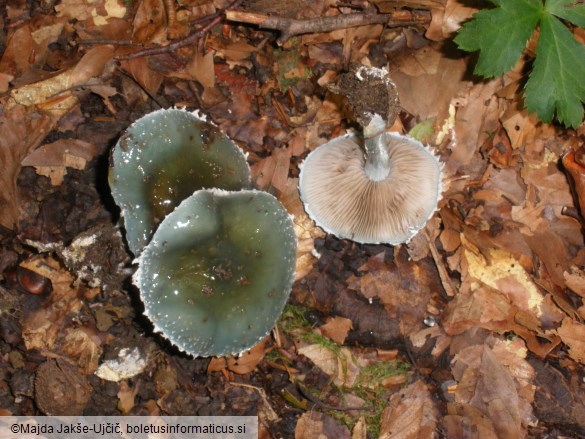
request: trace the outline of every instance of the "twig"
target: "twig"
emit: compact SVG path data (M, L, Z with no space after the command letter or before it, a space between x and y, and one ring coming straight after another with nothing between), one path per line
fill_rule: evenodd
M355 406L349 407L341 407L337 406L329 405L314 397L303 384L296 380L297 388L302 395L304 397L316 407L326 410L345 412L348 411L371 411L371 407L359 407Z
M254 24L264 29L278 30L282 33L277 43L282 44L292 37L300 34L329 32L335 30L373 24L384 24L388 27L396 27L429 23L431 18L424 14L417 14L406 11L399 11L393 14L345 14L301 20L283 17L273 17L260 14L237 10L230 10L225 12L227 20L236 22Z
M430 236L427 230L424 230L424 236L427 242L433 259L438 270L441 281L446 293L450 297L454 297L457 291L452 281L442 260L434 241Z
M195 43L200 38L205 35L216 25L221 21L223 14L218 14L213 20L203 27L195 31L186 37L171 43L166 46L151 48L142 50L126 55L118 57L117 60L129 60L141 57L164 54ZM236 7L244 0L234 0L228 5L224 11L230 8Z
M104 39L81 39L78 44L85 45L103 45L126 46L140 46L140 43L136 43L130 40L126 40Z

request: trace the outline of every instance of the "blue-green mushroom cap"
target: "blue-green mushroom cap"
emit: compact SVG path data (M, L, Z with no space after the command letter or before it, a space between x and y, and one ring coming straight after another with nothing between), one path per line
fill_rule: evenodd
M121 210L125 225L127 242L134 255L138 256L151 237L160 222L183 200L199 189L210 188L219 188L227 190L237 190L249 188L251 183L251 173L244 152L215 126L195 114L179 109L157 110L135 121L120 138L112 152L109 182L114 200Z
M212 189L197 191L181 203L160 225L139 258L139 268L132 279L140 290L146 316L153 322L156 330L182 350L195 356L216 356L240 353L250 348L267 335L277 321L288 299L294 278L297 242L291 218L276 198L265 192L246 190L235 192Z

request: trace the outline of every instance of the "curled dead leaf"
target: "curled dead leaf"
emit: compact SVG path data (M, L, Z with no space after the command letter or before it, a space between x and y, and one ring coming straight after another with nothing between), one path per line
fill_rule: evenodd
M268 351L268 341L270 336L269 336L250 349L237 356L213 357L210 362L207 369L208 372L229 371L242 375L252 372L262 360Z
M317 261L314 244L314 239L325 236L325 232L314 224L306 213L300 198L298 190L298 178L291 178L287 180L285 188L279 199L286 209L293 217L293 223L298 242L295 280L299 280L303 278L310 272Z
M73 89L84 84L92 78L100 75L103 71L105 66L113 57L114 49L112 45L102 45L90 49L78 62L74 67L45 80L37 82L15 89L11 92L12 101L8 107L13 109L15 104L20 104L28 107L39 106L47 113L61 117L75 105L79 102L73 93Z

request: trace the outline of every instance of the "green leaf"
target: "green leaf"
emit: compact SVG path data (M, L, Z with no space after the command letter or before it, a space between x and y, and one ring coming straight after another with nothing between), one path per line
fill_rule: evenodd
M502 75L511 69L520 57L530 36L544 13L544 8L541 0L512 0L508 1L490 0L500 6L493 9L480 11L474 15L472 20L466 23L459 32L455 40L461 49L468 51L480 51L479 58L474 72L482 76L491 77Z
M545 10L551 14L568 21L580 27L585 27L585 4L581 3L579 4L574 0L547 0L545 6Z
M585 46L577 42L567 27L552 15L546 14L541 21L541 30L533 70L527 83L525 93L525 102L528 110L536 113L540 119L546 122L551 120L556 109L557 119L566 126L577 127L582 121L584 112L582 104L585 100Z

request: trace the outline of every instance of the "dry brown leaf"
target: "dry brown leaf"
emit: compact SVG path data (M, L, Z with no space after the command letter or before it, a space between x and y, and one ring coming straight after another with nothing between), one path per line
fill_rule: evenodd
M276 167L276 160L273 155L269 155L256 163L252 166L252 174L255 181L256 186L261 189L267 187L270 183L274 174Z
M543 356L550 352L551 346L559 343L561 339L542 330L561 321L565 314L537 286L520 262L509 253L502 250L485 248L483 254L462 235L464 246L459 250L462 254L461 265L462 282L459 293L448 305L443 317L443 326L446 332L451 335L460 333L472 327L482 327L500 332L513 331L527 341L530 350ZM536 336L550 340L548 344L541 344Z
M565 288L565 278L564 273L574 264L572 260L573 248L583 247L583 237L580 223L563 214L563 207L571 208L575 206L567 178L558 168L559 155L546 149L540 161L527 163L522 170L522 176L529 188L525 205L512 207L512 216L517 223L522 224L521 229L530 248L535 253L546 268L545 283L547 279L561 288Z
M163 75L153 70L149 66L148 60L147 56L133 59L121 61L120 65L136 82L152 95L156 95L164 77ZM123 55L125 51L120 51Z
M568 271L564 271L563 275L565 279L567 287L571 289L575 293L585 299L585 274L584 270L580 268L575 266L571 266Z
M222 52L224 57L229 60L240 61L250 57L252 53L256 52L259 49L243 41L236 41L226 45L222 48L217 48Z
M338 385L343 385L347 387L352 387L355 383L359 375L360 370L354 359L352 352L347 348L341 347L339 351L334 351L320 344L309 344L298 349L298 353L307 357L320 369L325 373L332 377L334 383Z
M25 309L22 324L22 334L27 349L37 349L45 355L52 354L60 355L65 354L75 359L78 365L88 371L94 371L101 353L101 343L90 326L80 327L72 317L78 315L84 307L82 299L85 287L81 286L74 286L75 280L73 276L62 268L58 262L50 257L33 259L23 262L22 266L50 279L54 290L34 309Z
M0 60L0 73L14 77L19 77L30 69L35 59L38 48L33 39L30 22L16 28L9 33L5 45L5 49Z
M493 343L492 349L497 359L505 366L515 382L516 387L520 400L519 408L521 417L525 425L529 425L534 422L532 408L531 404L534 402L536 387L534 384L536 373L533 367L526 361L527 353L526 345L522 339L518 338L512 340L505 340L496 339Z
M38 174L46 176L50 178L53 185L60 185L67 172L66 169L68 167L81 170L85 168L87 162L94 158L98 151L96 146L87 142L75 139L61 139L49 144L42 145L22 160L22 166L33 166Z
M486 286L478 286L477 288L460 292L448 305L442 317L442 325L448 335L452 335L459 334L472 327L481 327L493 329L500 325L505 325L514 318L515 310L508 300L501 294L497 291Z
M520 396L518 390L522 385L518 383L510 373L510 369L501 362L493 350L486 345L475 345L467 348L458 353L453 360L453 376L459 383L455 392L455 403L461 405L470 405L477 409L480 416L488 418L499 438L518 438L526 436L526 429L529 423L533 422L531 404L534 393L534 388L526 395ZM484 421L471 419L470 424L480 424ZM534 377L534 370L532 375L527 378Z
M467 68L466 60L460 56L452 57L447 57L439 49L432 46L428 46L417 50L407 57L400 60L391 65L391 77L397 86L402 107L409 113L422 120L437 118L437 122L442 122L448 115L449 105L452 99L469 84L463 79ZM441 84L441 87L435 87L434 84Z
M358 420L353 429L351 439L367 439L367 426L366 422L365 417L361 416Z
M71 19L76 19L80 21L87 20L92 17L92 6L88 0L63 0L55 6L55 8L58 17L65 17Z
M532 406L535 396L536 389L534 382L536 373L533 367L526 361L527 353L526 345L522 339L504 340L490 335L484 340L473 337L473 330L460 337L467 340L459 340L458 346L463 347L467 341L468 345L458 351L454 359L452 371L455 378L459 381L469 367L481 374L482 362L481 358L483 350L487 348L491 349L498 362L505 367L507 372L513 380L515 390L518 395L518 412L524 426L531 425L534 421ZM456 392L466 390L458 387ZM477 404L472 404L482 410Z
M40 27L33 31L31 35L35 43L39 45L45 43L50 44L56 41L61 34L63 30L66 20L62 19L60 20L51 20L51 22L46 25Z
M143 43L151 43L161 45L167 44L167 20L164 0L142 0L138 6L134 19L132 35L133 40Z
M73 88L83 85L92 78L100 75L103 71L106 64L112 59L114 52L113 46L103 45L90 49L78 62L74 67L48 79L18 88L11 92L12 102L9 108L13 108L14 102L29 107L36 106L60 118L78 102L73 93Z
M15 76L0 72L0 93L5 93L9 88L9 83L15 78L13 77Z
M427 260L422 260L418 262L409 261L401 255L396 257L393 265L384 262L384 252L371 257L359 270L366 271L365 275L360 277L352 276L348 279L348 287L352 290L358 291L369 300L379 299L390 317L398 320L402 334L407 335L421 327L423 319L426 315L426 308L433 290L438 292L440 280L437 275L435 266Z
M190 10L192 14L192 18L195 19L214 14L217 12L217 8L222 8L226 7L229 3L225 3L219 4L219 2L211 0L206 0L204 1L200 1L192 2Z
M437 325L422 329L419 331L409 335L409 339L414 347L421 348L426 344L429 339L433 339L435 340L433 349L431 354L436 360L447 349L448 349L451 343L451 337L447 336L441 326Z
M385 408L381 419L380 434L379 439L406 439L429 438L436 437L437 425L437 410L429 391L424 383L419 380L396 393L391 397L387 408Z
M86 85L93 78L97 77L103 72L106 65L113 58L114 52L114 47L111 45L98 45L87 51L87 52L69 72L67 76L67 86L69 88L81 85Z
M30 113L22 106L18 105L0 115L0 161L2 168L0 175L0 224L7 229L12 229L19 221L19 204L16 183L21 167L21 161L41 143L50 130L56 123L58 119L39 113Z
M467 248L463 253L467 264L467 274L472 278L500 292L519 310L532 314L540 320L548 322L560 321L564 314L558 310L551 309L545 305L545 296L518 260L509 253L498 249L484 249L486 257Z
M511 106L509 108L502 117L502 124L511 142L511 146L515 149L534 142L537 132L537 126L540 122L534 113L529 114L527 110L518 111L517 107Z
M315 44L308 47L308 53L310 58L314 60L332 65L339 65L343 63L343 54L339 52L338 47L330 44ZM329 75L324 79L319 79L323 85L329 82L332 77L336 75L336 73L332 71L328 71L327 75Z
M90 374L96 371L98 367L99 360L102 354L102 341L94 329L86 327L68 329L62 343L62 351L71 358L75 358L78 365L86 374Z
M177 370L171 365L168 358L164 357L157 367L153 380L154 380L157 392L162 395L163 398L169 393L176 389L179 385L177 374Z
M202 54L197 50L194 56L193 63L188 66L189 71L198 82L205 88L215 86L215 81L214 58L214 54L211 50L207 54Z
M405 247L410 259L416 262L429 256L430 252L430 248L426 233L425 232L430 228L434 228L437 221L440 222L440 219L435 217L431 219L425 228L421 232L416 234L405 246Z
M207 90L211 88L215 85L215 74L214 51L210 51L205 54L195 51L192 55L191 59L184 68L166 73L166 77L171 77L183 79L191 81L196 80Z
M345 439L349 439L351 438L349 430L329 416L318 412L311 411L303 414L298 420L295 429L295 439L324 439L328 438Z
M500 333L513 332L525 340L530 350L538 356L543 357L549 354L561 341L559 337L547 332L542 331L538 326L539 323L532 314L523 314L519 311L499 292L485 285L480 285L471 290L467 287L457 295L448 305L443 315L442 326L448 335L460 334L471 328L486 328ZM539 338L545 338L549 342L541 343Z
M268 351L268 341L269 337L267 337L250 349L237 356L215 357L212 358L208 366L207 371L210 372L223 371L228 370L241 375L252 372L262 360Z
M450 404L448 407L448 415L442 419L446 429L447 437L477 439L500 439L491 420L487 418L475 407L468 405L458 405Z
M462 24L473 16L478 10L477 8L464 3L459 0L447 0L447 2L441 24L441 32L444 39L453 38L455 32L459 30Z
M293 223L298 242L297 253L295 281L304 278L311 270L317 261L317 257L314 254L314 239L325 236L323 230L316 226L306 213L301 202L298 189L298 179L288 179L286 188L279 199L288 212L293 216Z
M569 346L569 355L577 361L585 365L585 325L575 321L567 317L563 321L561 326L555 331L561 338L563 342Z
M492 81L476 84L461 92L459 97L453 102L457 108L455 127L456 142L450 162L446 164L447 169L457 164L462 165L469 165L479 148L485 141L490 133L495 132L500 124L499 119L505 108L504 104L494 95L500 86L500 80L492 80ZM472 168L474 169L481 164L481 160L474 160Z
M306 140L306 132L307 132L306 128L297 128L295 131L293 136L288 143L288 148L290 148L290 152L292 157L298 157L302 155L307 149Z
M439 239L443 248L446 252L453 252L461 245L460 233L454 230L449 228L445 228L441 234Z
M328 319L326 323L318 328L319 332L324 336L332 340L341 346L343 344L349 332L352 327L352 322L348 319L340 316L336 316Z
M135 398L138 392L138 384L133 388L129 386L127 381L121 381L118 393L117 392L118 402L117 407L123 415L127 415L131 411L135 404Z
M283 193L287 188L291 154L291 148L288 147L284 148L276 148L272 150L272 154L256 163L252 168L253 178L255 178L256 184L258 188L265 188L269 185L277 190L279 194Z

